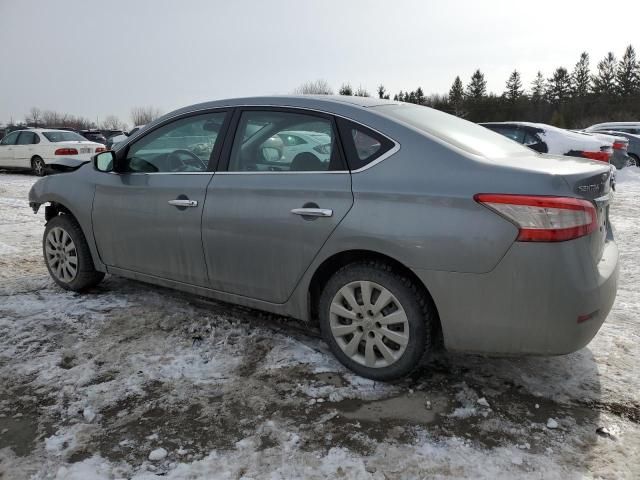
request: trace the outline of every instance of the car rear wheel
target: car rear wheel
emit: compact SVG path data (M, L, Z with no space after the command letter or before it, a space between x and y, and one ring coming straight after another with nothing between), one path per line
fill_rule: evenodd
M41 177L46 175L46 166L42 158L37 156L31 160L31 164L32 170L34 174Z
M431 342L431 327L434 316L434 309L426 297L410 279L394 271L389 265L379 262L361 262L347 265L335 273L326 284L319 302L320 325L323 337L339 361L359 375L376 380L388 381L407 375L419 365Z
M631 166L640 167L640 158L637 156L633 154L629 154L629 157L628 166Z
M91 256L85 237L76 221L69 215L60 215L51 219L46 226L43 239L43 252L46 265L51 276L58 285L67 290L80 291L98 284L104 278L104 273L96 271Z

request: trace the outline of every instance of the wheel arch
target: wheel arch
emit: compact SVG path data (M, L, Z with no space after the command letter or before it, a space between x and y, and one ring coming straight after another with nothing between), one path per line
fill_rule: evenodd
M35 203L30 199L35 214L41 205L45 205L45 221L48 222L53 218L60 215L68 215L74 219L84 236L89 248L94 265L97 271L106 272L106 267L100 257L95 243L95 239L92 231L87 231L92 228L89 218L84 220L89 223L85 225L81 218L69 207L67 202L57 197L51 197L47 195L41 195Z
M308 289L308 318L314 322L318 322L318 305L323 287L332 275L341 268L351 263L366 261L379 261L388 265L395 271L409 278L424 295L431 304L435 313L436 322L433 326L432 337L436 345L441 346L443 342L441 323L436 303L427 287L417 275L408 267L394 258L378 252L361 249L354 249L336 253L325 259L316 269L311 278Z

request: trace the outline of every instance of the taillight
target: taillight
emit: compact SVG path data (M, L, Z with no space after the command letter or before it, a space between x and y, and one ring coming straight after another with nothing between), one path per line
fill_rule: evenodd
M95 149L95 153L98 153L103 152L107 150L105 147L98 147Z
M628 142L622 141L615 141L613 144L613 149L616 150L627 150L628 148Z
M597 229L597 214L594 205L586 200L567 197L539 196L504 194L476 194L473 199L514 223L520 230L516 241L527 242L557 242L575 239L589 234Z
M78 154L78 150L74 148L60 148L55 150L55 155L76 155Z
M611 156L611 152L607 151L599 151L595 152L591 151L582 151L581 154L582 157L587 158L594 160L606 162L609 162Z

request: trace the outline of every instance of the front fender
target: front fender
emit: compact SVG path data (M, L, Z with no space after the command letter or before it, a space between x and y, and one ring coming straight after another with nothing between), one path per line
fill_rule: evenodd
M29 204L36 214L42 205L48 203L55 208L48 210L46 216L47 220L61 212L67 212L76 219L84 235L90 250L96 270L106 272L106 267L100 259L93 232L91 213L95 189L95 185L93 177L94 172L90 165L85 165L72 172L59 174L45 177L37 181L28 192Z

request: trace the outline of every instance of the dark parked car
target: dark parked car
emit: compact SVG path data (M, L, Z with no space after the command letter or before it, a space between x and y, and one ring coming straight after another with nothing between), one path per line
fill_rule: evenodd
M634 134L626 132L618 131L600 131L596 132L625 138L628 140L627 153L631 160L630 164L640 167L640 134ZM640 128L638 131L640 132Z
M91 163L64 159L71 172L52 175L34 183L28 199L35 212L46 203L43 255L51 277L60 287L78 292L97 284L109 273L318 323L336 358L362 376L384 381L410 373L441 338L447 349L498 354L564 354L583 348L598 331L615 301L618 273L618 251L609 219L611 167L606 163L565 156L541 155L473 123L427 107L370 98L293 96L234 99L195 105L165 115L128 138L114 150L95 155ZM293 133L322 137L323 149L299 149L298 142L282 141ZM281 155L273 155L273 137L280 139Z
M106 145L107 139L100 130L81 130L77 133L79 133L88 140Z

